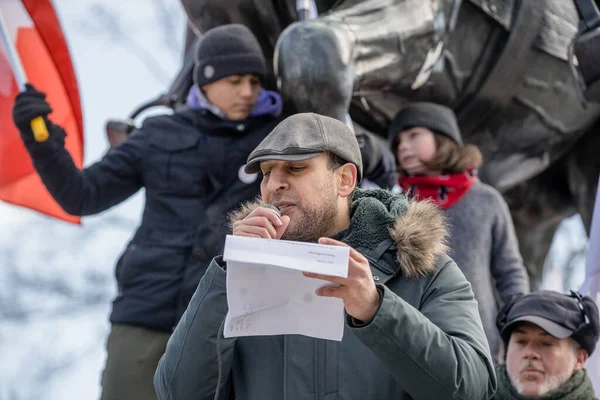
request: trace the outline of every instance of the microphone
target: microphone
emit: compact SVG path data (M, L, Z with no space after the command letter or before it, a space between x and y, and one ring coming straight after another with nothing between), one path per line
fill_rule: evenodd
M275 213L276 213L279 218L281 218L281 214L279 209L273 205L271 204L264 204L260 206L266 208Z
M262 204L261 207L263 207L276 214L279 220L281 221L281 213L279 209L275 206L271 204ZM269 221L274 228L275 228L275 224L273 222ZM275 238L278 239L279 239L279 237Z

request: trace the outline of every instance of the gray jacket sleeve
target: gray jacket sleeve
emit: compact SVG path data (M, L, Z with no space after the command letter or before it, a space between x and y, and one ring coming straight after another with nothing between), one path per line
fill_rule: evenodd
M231 369L235 339L224 339L220 331L228 309L226 293L226 271L219 265L221 257L216 257L211 263L206 273L203 277L187 309L168 342L166 350L160 361L154 377L154 384L158 398L162 400L190 400L194 399L213 400L216 392L219 373L221 376L219 400L226 398L228 379ZM220 360L216 354L220 351Z
M438 272L422 295L419 310L413 307L389 289L384 287L381 305L374 318L364 326L351 328L358 337L388 368L390 372L411 397L417 399L488 399L492 397L497 385L493 364L475 300L469 283L453 261L448 261Z
M499 193L497 193L496 216L492 229L492 243L491 266L491 272L496 283L496 287L500 298L502 302L507 302L512 296L516 295L529 293L529 282L528 275L521 256L515 230L508 207L506 203Z

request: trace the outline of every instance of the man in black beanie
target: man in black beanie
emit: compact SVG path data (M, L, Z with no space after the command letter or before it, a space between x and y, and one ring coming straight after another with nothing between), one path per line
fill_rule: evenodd
M107 357L102 379L102 400L138 400L157 399L152 382L158 361L164 352L166 344L212 258L223 250L227 214L242 202L253 199L259 192L260 178L244 171L247 157L276 124L281 113L281 100L278 94L261 89L261 82L265 74L265 60L257 40L246 26L231 24L212 29L204 34L196 50L195 83L189 93L186 106L174 113L149 118L123 142L94 164L83 170L77 169L64 147L65 131L47 117L52 111L43 94L30 85L17 96L13 110L13 119L32 158L35 168L55 200L71 215L90 215L99 213L124 201L140 189L145 188L145 206L140 226L116 266L118 290L110 318L111 330L107 343ZM39 116L44 117L50 136L45 142L35 142L29 121Z
M591 400L596 399L592 385L584 367L586 360L594 351L600 332L598 308L591 298L582 296L575 291L568 295L550 291L540 291L519 297L504 306L497 317L497 325L503 340L507 346L506 363L496 366L498 387L494 400L530 399L579 400Z

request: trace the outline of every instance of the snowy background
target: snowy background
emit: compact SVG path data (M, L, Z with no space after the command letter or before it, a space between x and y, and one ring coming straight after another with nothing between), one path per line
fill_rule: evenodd
M0 400L46 400L98 399L100 378L105 358L104 347L109 328L108 317L116 286L114 279L114 264L135 229L143 204L143 191L124 203L100 215L84 218L80 227L57 221L24 209L0 203L0 261ZM100 158L108 148L104 127L107 118L124 118L137 106L164 91L180 67L181 55L184 38L185 16L177 0L54 0L70 48L78 79L83 105L86 143L84 164L89 165ZM544 287L560 290L579 287L583 279L586 239L580 219L576 216L563 223L553 246L548 264L548 279ZM562 274L566 270L573 270L572 274Z

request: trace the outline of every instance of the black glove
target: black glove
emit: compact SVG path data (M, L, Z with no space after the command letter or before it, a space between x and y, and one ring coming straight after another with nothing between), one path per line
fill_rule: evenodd
M45 101L46 95L43 93L36 90L31 84L27 83L26 86L26 90L18 94L15 100L12 113L13 117L13 121L24 137L33 135L30 124L33 119L40 116L47 120L47 115L53 111L49 104Z
M47 115L53 111L49 104L45 101L46 95L38 91L30 84L26 84L26 90L17 95L13 108L13 120L20 132L23 141L32 156L40 156L55 151L57 147L64 147L64 143L66 134L62 128L48 120ZM31 122L35 117L43 116L49 135L49 140L39 143L35 140L31 126Z

